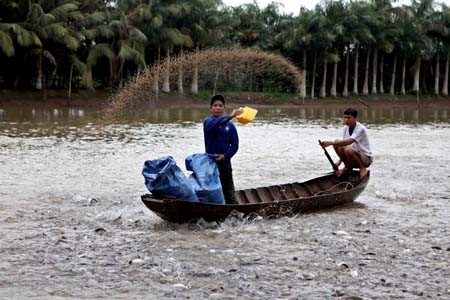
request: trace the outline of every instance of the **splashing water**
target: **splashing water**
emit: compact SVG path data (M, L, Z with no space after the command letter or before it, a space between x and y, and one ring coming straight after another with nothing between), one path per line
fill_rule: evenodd
M239 72L251 72L256 75L263 74L267 72L276 72L289 75L295 87L299 87L302 81L302 73L299 69L285 58L279 55L267 53L256 49L210 49L182 55L166 59L161 63L146 69L131 80L126 87L112 97L112 101L105 111L105 115L111 116L130 107L134 107L139 104L145 103L156 104L158 100L159 84L161 77L169 75L171 80L176 80L174 74L179 74L181 70L185 75L200 74L214 74L219 71L229 77L233 74Z

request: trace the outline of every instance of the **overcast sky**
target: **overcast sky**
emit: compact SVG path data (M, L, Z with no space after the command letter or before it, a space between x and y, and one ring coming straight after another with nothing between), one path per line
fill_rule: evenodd
M301 6L310 9L314 9L315 5L321 2L321 0L274 0L257 0L258 6L262 9L266 7L269 3L274 2L280 2L283 6L282 11L286 13L291 13L297 16ZM238 6L242 4L249 3L253 3L253 0L222 0L223 3L228 6ZM392 1L393 5L395 2L403 4L409 4L411 0L400 0L398 1ZM450 3L450 0L438 0L438 2Z
M321 0L280 0L276 1L268 0L257 0L258 6L262 9L266 7L269 3L274 2L278 2L284 5L282 11L286 13L292 13L297 16L301 6L311 9L315 7L315 5ZM223 3L228 6L238 6L242 4L249 3L253 3L253 0L222 0Z

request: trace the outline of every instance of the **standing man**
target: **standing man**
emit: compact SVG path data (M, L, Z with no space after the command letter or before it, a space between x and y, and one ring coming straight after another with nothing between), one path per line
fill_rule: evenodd
M335 172L339 176L354 168L360 168L360 177L363 178L367 173L367 169L373 161L373 155L369 143L366 127L357 121L357 109L349 108L344 111L344 119L345 125L343 129L343 139L332 141L323 141L322 146L327 147L331 145L333 146L336 153L339 157L339 161L334 164L338 167L343 162L345 167Z
M230 115L225 114L225 99L223 95L213 95L210 100L210 109L211 115L204 120L203 124L205 144L205 149L206 153L214 155L219 171L222 188L226 204L236 204L235 191L232 173L231 159L237 151L239 146L239 138L234 124L229 121L243 112L239 109L234 109Z

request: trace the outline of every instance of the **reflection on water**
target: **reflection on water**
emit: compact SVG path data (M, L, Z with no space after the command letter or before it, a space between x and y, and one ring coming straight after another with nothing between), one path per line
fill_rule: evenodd
M183 170L186 155L203 151L202 120L209 110L154 110L131 112L119 122L104 124L97 122L97 111L76 109L8 109L0 110L0 254L0 299L212 299L449 299L449 267L450 239L448 233L448 221L450 217L449 155L444 143L450 135L447 111L394 110L390 111L362 111L360 120L368 124L371 145L375 154L369 185L357 200L358 204L335 210L272 220L257 218L252 221L235 216L218 225L201 222L185 225L167 224L145 208L138 197L146 191L141 173L144 160L171 154ZM322 175L331 169L317 142L318 138L335 138L341 135L342 118L340 109L263 109L254 123L238 126L240 149L233 160L235 185L239 189L304 180Z
M35 123L56 123L60 122L74 124L89 122L96 122L100 113L98 110L86 108L62 108L48 109L26 108L6 108L0 110L0 122ZM449 111L445 109L400 109L366 109L360 110L359 120L364 123L383 124L412 123L418 124L429 123L449 122ZM169 123L178 122L197 122L205 117L208 113L208 109L150 109L131 110L122 114L119 122ZM276 121L284 119L297 120L325 120L341 122L343 113L342 109L325 108L260 108L258 114L258 120L265 121Z

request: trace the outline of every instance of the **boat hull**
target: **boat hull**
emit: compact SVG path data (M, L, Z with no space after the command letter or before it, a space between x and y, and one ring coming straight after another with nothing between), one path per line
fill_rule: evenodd
M339 206L354 201L362 192L368 183L370 176L370 172L361 180L358 172L353 172L342 177L338 177L332 173L300 183L293 183L236 191L237 204L214 204L185 201L181 199L175 199L165 198L157 199L150 194L142 195L141 199L145 205L157 215L168 222L183 223L202 218L207 221L220 221L224 219L234 211L244 215L255 214L271 217L277 217L324 209Z

